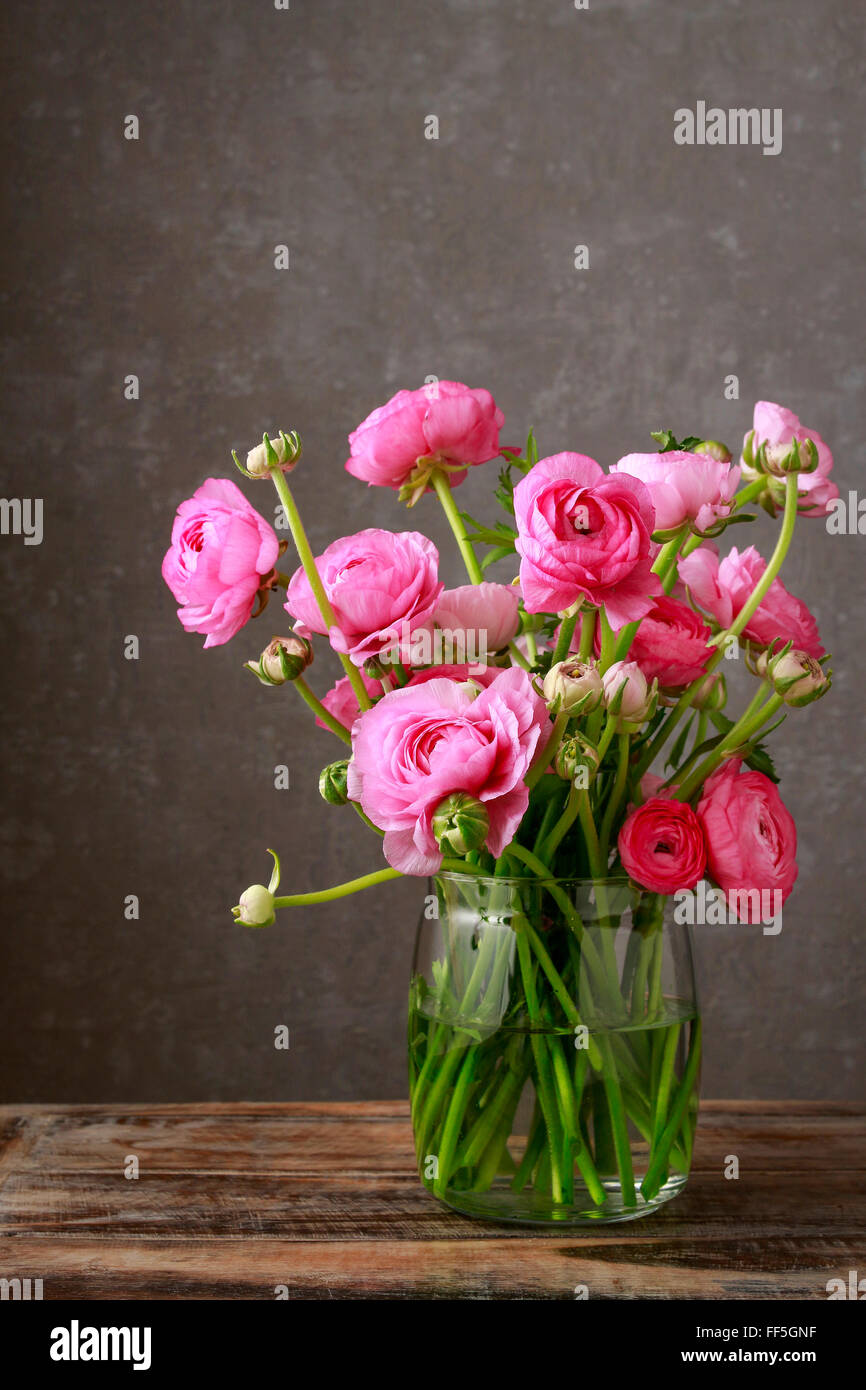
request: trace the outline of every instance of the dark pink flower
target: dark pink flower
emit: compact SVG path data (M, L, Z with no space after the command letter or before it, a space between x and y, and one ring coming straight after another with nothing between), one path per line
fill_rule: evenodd
M766 893L778 894L780 904L789 896L797 877L796 853L797 845L796 827L773 782L762 773L745 769L736 759L724 763L706 782L696 811L707 840L709 871L742 921L766 920Z
M767 564L753 546L741 552L735 546L721 562L714 548L705 544L679 562L679 579L688 589L693 600L716 620L723 629L727 628L742 610L764 573ZM742 634L759 646L769 646L778 638L784 643L790 640L796 648L817 659L824 654L815 619L806 605L787 590L780 580L776 577Z
M623 867L635 882L657 893L671 894L679 890L694 888L705 872L707 850L700 822L688 804L665 796L653 796L642 805L630 811L619 833L618 846Z
M707 645L712 635L710 628L688 604L666 595L656 598L650 611L642 620L629 650L629 659L635 661L649 680L657 677L660 687L669 688L689 685L702 674L715 649Z
M527 612L563 611L581 599L603 606L614 629L643 616L652 605L652 597L661 592L660 582L652 572L651 534L656 523L650 495L644 484L626 474L606 476L596 461L577 453L562 453L539 461L514 489L515 515L518 529L517 550L521 557L520 580Z
M370 485L387 486L398 489L407 483L417 464L423 460L439 461L451 465L476 465L494 458L499 452L499 432L505 418L488 391L449 381L439 381L414 391L401 390L384 405L374 410L349 437L351 455L346 464L347 471ZM457 471L449 476L452 488L464 480L466 473Z
M338 623L328 631L303 568L297 569L288 586L285 607L305 631L327 633L334 650L348 655L360 668L368 658L397 650L408 651L412 633L423 628L432 629L432 617L444 586L438 578L438 551L431 541L418 532L398 533L372 528L333 542L315 562Z

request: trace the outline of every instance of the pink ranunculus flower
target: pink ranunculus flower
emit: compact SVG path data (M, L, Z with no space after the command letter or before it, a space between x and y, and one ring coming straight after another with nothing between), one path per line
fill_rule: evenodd
M745 605L766 570L766 563L753 546L740 552L735 546L720 562L714 547L703 545L679 562L679 579L688 589L694 601L724 628L728 627ZM824 654L816 621L807 606L788 591L777 577L746 626L742 635L760 646L768 646L780 637L784 643L791 639L795 648L817 658Z
M321 703L329 713L349 731L361 710L356 695L348 676L343 676L335 684L321 699ZM361 677L368 694L375 699L383 693L382 683L361 671ZM328 727L317 715L316 724L322 728Z
M513 490L518 536L516 547L521 558L520 579L527 612L563 611L581 599L604 606L614 629L641 618L651 608L653 596L661 592L661 585L652 571L651 535L656 519L648 490L640 481L626 475L606 476L595 460L576 453L562 453L539 461Z
M338 623L328 631L304 570L299 568L289 582L285 606L303 630L327 634L334 649L349 656L359 668L368 658L399 649L408 653L412 632L429 628L444 584L438 578L438 551L431 541L418 532L395 533L373 527L331 543L315 562Z
M186 630L206 634L205 648L224 644L244 626L251 616L260 582L274 568L279 552L279 541L273 529L252 507L235 484L228 480L211 478L179 506L173 527L171 545L162 562L162 576L181 607L177 614Z
M384 853L390 864L403 873L418 875L436 873L443 858L432 831L432 817L439 803L453 792L465 792L481 800L490 818L486 846L495 857L500 855L513 838L529 800L524 779L538 747L551 728L547 709L522 668L507 668L499 671L488 687L476 695L462 682L441 678L393 691L358 718L353 729L353 755L348 774L349 797L360 803L367 816L385 832Z
M470 682L484 689L501 673L502 667L475 665L468 663L450 663L431 666L422 670L412 672L408 682L408 686L417 686L435 679L447 678L460 683Z
M345 466L348 472L371 485L399 488L406 484L419 461L431 460L453 465L477 465L496 457L499 452L499 431L505 419L489 392L450 381L438 381L417 390L401 390L384 405L374 410L349 437L351 455ZM461 483L466 475L459 471L450 474L451 487Z
M791 891L797 877L796 853L797 843L795 823L773 782L761 772L744 769L737 759L725 762L705 783L696 811L707 840L709 871L740 919L753 922L774 916ZM769 894L776 899L768 904Z
M461 683L470 682L482 688L490 684L503 668L472 665L468 663L431 666L423 670L411 672L407 685L416 686L434 679L450 679ZM322 704L337 720L350 730L360 713L360 708L349 678L343 676L322 699ZM380 681L362 674L362 678L369 695L375 700L381 698L384 692ZM315 723L322 728L327 727L321 719L317 718Z
M731 502L739 482L740 468L718 460L710 456L682 451L669 451L662 453L633 453L625 456L611 467L611 474L625 474L640 479L648 488L655 511L655 530L664 531L680 527L688 520L698 532L706 531L716 520L729 514Z
M839 495L837 486L828 478L833 466L833 456L828 446L817 432L801 424L798 416L786 408L771 402L760 401L754 406L753 425L754 436L753 447L755 451L763 443L770 445L788 445L795 439L799 442L811 438L817 449L818 465L812 473L800 473L798 477L798 505L800 513L805 516L820 517L828 515L833 502ZM757 476L743 464L750 477Z
M519 631L519 593L514 587L500 583L484 582L477 585L467 585L442 592L434 616L435 626L451 634L450 640L457 652L465 654L470 653L481 660L507 646Z
M707 849L701 824L689 804L666 796L654 796L630 811L619 833L618 846L623 867L634 881L656 893L669 894L694 887L705 873Z
M702 674L715 649L708 644L712 634L710 628L688 604L672 597L662 596L655 600L653 607L641 622L630 647L629 658L637 663L648 679L657 678L661 688L674 688L690 684Z

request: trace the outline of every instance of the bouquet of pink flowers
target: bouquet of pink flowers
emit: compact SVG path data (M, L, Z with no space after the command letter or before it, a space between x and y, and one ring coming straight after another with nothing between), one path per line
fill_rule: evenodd
M504 417L487 391L444 381L396 395L350 434L347 471L370 486L391 487L410 509L433 491L452 528L470 582L448 591L439 578L437 548L419 531L362 530L313 554L287 480L302 452L297 434L266 435L237 467L248 479L273 481L301 563L290 577L275 567L285 545L230 480L209 479L179 509L163 570L185 628L206 635L206 648L228 642L282 589L293 630L271 640L249 667L265 685L292 684L320 724L345 744L345 755L321 771L320 793L331 805L350 806L381 839L385 864L361 878L313 893L280 896L278 856L270 882L248 887L233 910L237 921L256 928L271 925L278 910L344 896L404 874L433 878L443 912L460 884L511 886L507 959L499 970L496 944L481 964L477 931L472 937L471 990L446 947L432 984L415 981L413 1009L428 1020L415 1034L412 1077L419 1160L438 1196L522 1177L561 1208L573 1199L574 1168L598 1210L605 1205L603 1170L614 1170L625 1209L652 1202L672 1168L688 1159L698 1035L676 1069L675 1044L593 1046L592 1028L576 1069L534 1034L584 1026L579 972L588 972L589 1012L602 1000L640 1026L669 1028L651 944L668 899L682 900L706 880L735 919L773 921L797 879L796 831L762 740L788 713L824 695L831 682L815 619L778 578L799 517L825 517L836 495L830 452L821 437L781 406L759 402L738 463L717 441L656 432L657 452L627 454L605 472L593 458L569 451L539 459L532 432L522 452L499 442ZM623 920L618 890L629 893L634 950L619 963L603 938L597 952L574 897L556 883L589 882L596 926L612 928ZM498 521L482 523L460 510L455 492L470 468L498 459ZM753 546L719 555L714 541L730 526L752 520L750 502L782 520L768 561ZM737 715L727 713L722 661L741 654L755 679L753 696ZM306 682L317 636L330 643L346 674L321 697ZM531 1082L536 1110L520 1163L506 1148L519 1091ZM478 988L495 980L509 1037L493 1046ZM646 1146L646 1174L636 1195L629 1126ZM512 560L518 573L509 584L484 579L489 566ZM605 1112L587 1120L585 1097L596 1081ZM473 909L479 922L504 920L500 904ZM528 893L553 894L533 920ZM435 1029L447 1018L454 1029L445 1048Z

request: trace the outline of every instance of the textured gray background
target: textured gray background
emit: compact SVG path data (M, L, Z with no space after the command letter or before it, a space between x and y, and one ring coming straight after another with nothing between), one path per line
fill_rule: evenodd
M842 487L863 487L862 224L863 35L854 0L595 1L582 13L567 0L441 0L421 5L317 0L277 13L269 1L45 3L4 6L3 161L8 174L3 278L4 495L45 497L45 541L39 548L5 536L2 875L5 884L2 1098L15 1100L374 1097L404 1093L404 1010L419 887L409 882L331 907L301 912L267 933L240 930L227 914L241 887L267 875L266 844L283 849L286 890L315 887L378 866L380 848L355 818L320 802L315 779L334 742L310 726L291 690L262 690L239 666L283 626L278 608L227 647L206 653L182 631L158 572L177 503L270 427L298 428L307 446L295 486L315 547L363 525L406 526L395 498L344 476L345 435L374 405L431 373L489 387L506 413L505 441L518 443L533 422L546 453L572 447L607 462L643 446L659 424L739 441L758 397L786 402L831 442ZM784 794L799 822L801 878L776 939L751 929L706 931L698 946L708 1035L707 1093L734 1096L846 1097L862 1092L864 536L832 537L805 521L785 579L813 604L838 674L831 699L791 718L776 739ZM784 108L784 151L674 146L673 110L696 102ZM411 519L440 544L447 581L461 578L436 502L428 497ZM485 509L493 470L476 469L459 496L473 511ZM271 489L248 484L250 498L272 516ZM293 789L274 791L273 766L288 763ZM273 270L274 244L289 244L291 271ZM140 402L122 399L126 373L141 377ZM722 398L726 373L739 374L741 401ZM140 894L141 920L123 920L126 894ZM140 636L140 661L122 659L127 633ZM575 244L590 245L590 270L573 269ZM291 1028L290 1052L274 1051L273 1028ZM128 113L142 123L137 144L121 138ZM763 518L751 536L766 550L774 528ZM439 115L439 142L423 139L426 115ZM333 668L320 658L312 675L324 690Z

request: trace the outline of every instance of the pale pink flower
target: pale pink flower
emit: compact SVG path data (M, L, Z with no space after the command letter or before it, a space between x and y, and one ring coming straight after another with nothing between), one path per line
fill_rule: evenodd
M506 647L519 630L519 593L514 587L494 582L484 582L477 585L467 585L442 592L434 616L434 622L437 627L451 634L450 639L457 652L472 653L481 658L487 653L492 654Z
M699 533L709 528L716 520L729 514L731 502L739 482L740 468L709 456L682 451L670 451L662 453L633 453L625 456L610 468L612 474L625 474L640 479L648 488L655 511L655 530L664 531L680 527L688 520Z
M798 474L798 488L799 510L803 516L820 517L828 515L833 501L839 497L838 487L828 478L833 466L833 456L828 446L817 432L801 424L798 416L787 408L771 402L760 401L754 406L753 425L754 435L753 448L755 452L762 443L770 445L788 445L795 439L799 442L810 438L816 446L819 464L814 472ZM748 469L750 477L757 476Z
M630 660L613 663L603 674L602 679L605 705L609 707L622 689L621 701L617 711L618 716L625 721L639 723L648 717L653 700L654 688L651 690L645 674L636 662Z

